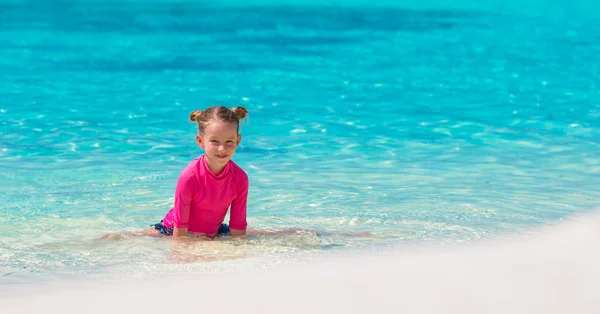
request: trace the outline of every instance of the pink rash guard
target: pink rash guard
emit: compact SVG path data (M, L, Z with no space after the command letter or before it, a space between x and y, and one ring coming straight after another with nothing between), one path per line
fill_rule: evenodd
M246 216L246 209L249 183L247 174L231 160L227 164L221 173L217 176L209 169L204 155L190 162L186 168L182 171L178 179L174 199L174 207L167 213L162 222L165 227L187 228L190 233L212 236L216 235L218 229L225 218L228 209L231 205L229 225L231 229L240 230L246 230L247 225Z

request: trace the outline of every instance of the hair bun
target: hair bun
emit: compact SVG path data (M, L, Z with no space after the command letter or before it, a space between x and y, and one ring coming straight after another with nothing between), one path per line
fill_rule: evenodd
M195 110L191 112L189 117L191 121L196 122L197 122L200 117L201 116L203 112L200 110Z
M249 111L245 108L240 106L237 107L232 109L231 111L234 113L238 120L242 120L243 119L247 116L248 112Z

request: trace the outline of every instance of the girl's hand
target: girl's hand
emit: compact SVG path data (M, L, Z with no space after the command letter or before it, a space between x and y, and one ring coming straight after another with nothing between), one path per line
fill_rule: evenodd
M246 230L242 230L230 229L230 236L233 237L242 237L246 235Z
M173 237L187 237L188 229L189 228L180 228L174 227L173 230Z

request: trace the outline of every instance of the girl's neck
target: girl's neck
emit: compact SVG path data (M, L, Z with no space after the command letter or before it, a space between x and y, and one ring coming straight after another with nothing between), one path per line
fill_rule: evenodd
M206 163L209 169L215 176L219 176L223 171L225 167L226 166L215 166L210 164L207 159Z

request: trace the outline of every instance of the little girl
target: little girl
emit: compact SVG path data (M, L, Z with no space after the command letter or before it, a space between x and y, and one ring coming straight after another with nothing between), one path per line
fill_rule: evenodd
M189 235L206 236L211 238L222 235L239 236L245 235L247 226L246 211L249 183L247 174L231 160L242 138L239 132L239 122L246 117L248 110L239 106L233 109L222 106L210 107L203 111L195 110L190 115L190 120L198 123L197 143L205 152L202 156L191 161L181 173L177 181L174 198L174 207L168 212L160 223L153 225L154 229L164 235L171 235L175 237L184 237ZM231 206L229 225L223 223L226 213Z
M177 181L173 206L159 223L151 225L152 228L139 232L126 232L122 234L108 234L99 238L113 240L119 239L126 234L136 236L157 236L164 235L176 237L198 236L213 239L218 236L228 235L233 237L246 235L247 231L246 211L249 183L247 174L231 160L242 138L239 132L239 122L246 117L248 110L242 107L232 109L222 106L210 107L203 111L195 110L190 115L190 120L198 123L197 143L205 152L202 156L191 161L182 171ZM252 236L279 235L292 234L301 231L309 231L319 235L331 235L335 233L306 229L287 228L280 230L262 230L248 229ZM372 235L367 232L344 232L336 234L352 236ZM231 208L229 225L223 223L228 208Z

